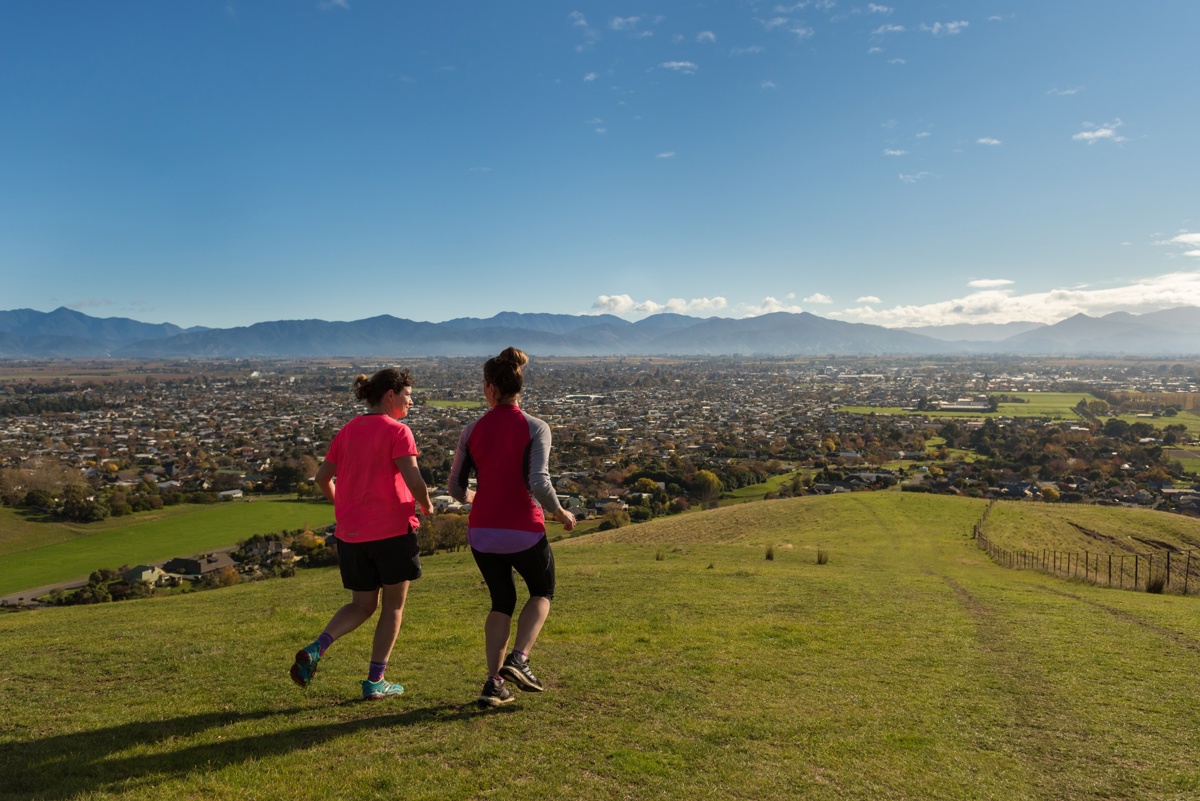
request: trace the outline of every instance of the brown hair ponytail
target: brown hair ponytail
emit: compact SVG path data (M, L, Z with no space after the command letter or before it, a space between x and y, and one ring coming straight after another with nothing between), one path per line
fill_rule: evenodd
M508 347L497 356L490 359L484 364L484 381L495 386L501 399L512 398L521 392L523 385L523 378L522 367L530 361L524 352L514 347Z
M407 371L401 371L395 368L384 368L369 378L364 374L360 374L354 381L354 392L356 399L367 402L371 407L379 404L390 389L398 393L405 387L412 387L411 379Z

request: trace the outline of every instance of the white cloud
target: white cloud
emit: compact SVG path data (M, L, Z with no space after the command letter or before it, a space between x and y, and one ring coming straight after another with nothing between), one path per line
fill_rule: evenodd
M1176 236L1169 240L1170 243L1175 244L1179 244L1187 246L1200 246L1200 233L1185 233Z
M811 38L816 34L813 28L802 26L800 27L793 28L789 31L798 37L800 40Z
M688 61L672 61L659 64L660 68L671 70L683 74L694 74L698 67L695 63Z
M641 20L637 15L630 17L616 17L609 21L609 28L615 31L627 30L635 28Z
M818 292L810 296L803 299L803 302L807 303L824 304L832 304L833 300L828 296Z
M872 33L872 35L879 35L904 32L906 30L904 26L893 24L886 24L875 29Z
M598 78L598 74L595 72L591 72L586 74L582 79L586 82L593 82Z
M1001 140L989 137L983 137L976 140L977 144L985 145L990 146L998 146L1002 144Z
M592 313L632 317L642 317L660 313L671 313L691 315L700 314L709 314L726 308L728 301L723 297L683 299L679 298L672 298L663 303L650 300L637 301L627 294L619 295L600 295L592 305Z
M932 173L925 171L907 174L903 173L899 174L899 178L902 182L909 183L917 183L926 179L932 177Z
M884 149L883 154L889 156L901 156L906 155L909 151L897 149Z
M876 310L869 307L852 308L828 314L832 318L894 327L967 323L998 323L1029 321L1051 324L1080 313L1095 317L1119 311L1141 314L1182 306L1200 306L1200 272L1178 272L1132 281L1124 285L1098 289L1085 288L1058 289L1015 296L1011 290L990 289L972 293L960 298L921 305L896 306L890 309Z
M673 151L666 151L657 154L654 158L661 159L670 159L675 157L676 153Z
M869 3L867 7L869 13L877 13L887 15L892 13L893 8L873 3Z
M789 19L782 17L776 17L769 20L758 20L763 27L769 30L789 24Z
M1071 88L1062 89L1054 88L1048 90L1047 94L1059 96L1071 96L1083 91L1081 87L1073 87Z
M967 282L969 287L980 289L993 289L1008 286L1014 284L1014 281L1007 279L978 279Z
M318 4L319 9L326 11L337 9L350 10L349 0L322 0Z
M886 63L894 65L903 65L907 64L906 59L900 58L895 58L890 60Z
M767 296L758 304L740 304L738 311L744 317L754 317L777 312L799 313L803 311L802 307L786 303L772 296ZM785 300L791 299L790 294Z
M1126 137L1119 135L1116 130L1124 124L1119 118L1112 122L1097 125L1090 123L1083 123L1085 130L1075 134L1072 139L1078 141L1086 141L1090 146L1100 141L1110 141L1120 143L1128 141Z
M730 55L735 56L750 54L756 54L764 52L764 46L756 45L745 47L731 48Z
M929 138L932 134L927 131L923 131L916 134L915 138L920 139Z
M588 24L584 15L578 11L573 11L568 16L574 26L588 28Z
M711 31L703 31L696 35L696 41L700 43L714 43L717 39L715 34Z
M922 24L919 29L932 33L934 36L953 35L958 35L964 29L969 26L969 22L965 21L955 21L946 23L937 22L932 25Z
M760 85L761 90L770 90L776 88L776 84L772 81L766 80L768 81L763 81Z
M856 302L860 303L873 304L877 304L882 302L879 297L867 295L856 299Z

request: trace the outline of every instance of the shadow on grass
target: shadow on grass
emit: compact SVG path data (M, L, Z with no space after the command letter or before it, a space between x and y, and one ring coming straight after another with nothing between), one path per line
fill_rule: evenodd
M152 791L159 783L193 773L210 773L231 765L316 747L328 741L365 730L464 720L483 715L513 713L513 706L484 711L473 704L448 704L334 722L293 725L282 719L270 726L270 731L241 736L232 733L204 735L209 731L268 719L314 715L313 708L247 712L215 712L154 721L139 721L111 727L6 744L0 750L0 799L64 799L92 793L128 791ZM203 741L189 743L193 737Z

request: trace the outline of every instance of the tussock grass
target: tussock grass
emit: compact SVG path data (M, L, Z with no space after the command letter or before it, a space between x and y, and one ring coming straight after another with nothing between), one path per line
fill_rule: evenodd
M333 645L308 693L292 686L285 675L296 647L312 638L345 597L334 569L190 596L0 616L0 638L7 654L0 683L0 799L185 797L189 798L586 799L1176 799L1200 795L1200 704L1192 682L1200 666L1200 604L1193 598L1115 592L993 565L967 535L983 504L963 499L867 493L729 507L557 543L559 593L532 662L549 689L488 713L472 704L483 679L482 622L489 602L468 554L439 555L426 560L426 576L414 584L400 641L387 673L409 689L399 698L370 703L354 700L368 663L369 627ZM818 548L836 549L836 564L816 566ZM774 543L777 559L765 562L762 550Z

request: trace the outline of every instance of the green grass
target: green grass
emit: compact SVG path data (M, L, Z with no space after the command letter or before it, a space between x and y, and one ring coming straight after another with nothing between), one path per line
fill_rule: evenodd
M1140 417L1136 414L1129 414L1117 415L1118 419L1130 424L1137 423L1147 423L1161 431L1168 425L1184 425L1188 432L1193 435L1200 434L1200 417L1193 412L1180 412L1174 416ZM1101 418L1105 421L1110 418Z
M666 519L557 544L558 596L532 662L549 689L488 713L472 704L482 680L482 622L489 602L467 553L427 558L425 577L414 584L388 677L406 685L406 695L377 704L355 701L369 653L369 626L334 644L309 692L298 691L285 678L295 648L313 638L346 596L333 569L218 591L90 608L53 609L0 616L0 639L9 655L0 682L0 799L136 798L625 799L1182 799L1200 794L1200 702L1192 681L1200 667L1200 602L1193 598L1112 591L995 566L966 535L985 504L965 499L898 493L859 493L746 504ZM817 546L829 553L828 565L816 565Z
M84 577L98 568L152 562L232 545L254 534L305 527L323 527L333 522L333 505L280 499L259 499L252 502L223 503L214 505L169 507L159 512L116 518L84 526L66 526L51 522L32 522L10 509L0 509L0 554L4 560L4 569L0 576L0 595ZM44 536L45 545L36 545L38 535Z
M945 411L924 411L906 410L899 407L876 407L848 406L840 408L841 412L859 414L920 415L933 419L945 417L950 418L979 419L1002 417L1043 417L1056 420L1076 420L1081 419L1074 408L1081 398L1090 401L1097 399L1089 393L1031 392L1008 392L1004 393L990 393L1022 398L1025 402L998 404L997 412Z
M425 401L426 405L433 407L439 407L465 409L475 409L484 407L485 403L481 401L465 400L439 400L431 399Z
M797 475L801 475L804 471L796 471L770 477L767 481L735 489L728 493L729 497L740 503L752 500L760 500L768 493L777 491L785 484L790 484Z

